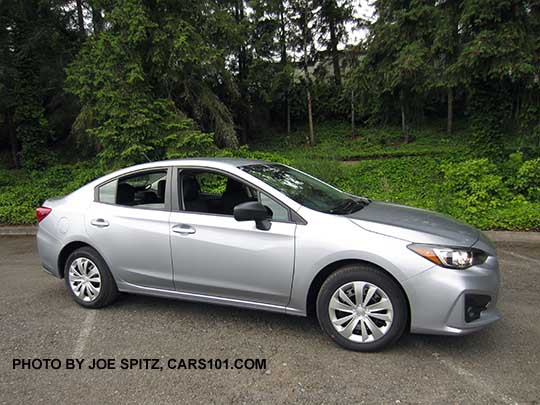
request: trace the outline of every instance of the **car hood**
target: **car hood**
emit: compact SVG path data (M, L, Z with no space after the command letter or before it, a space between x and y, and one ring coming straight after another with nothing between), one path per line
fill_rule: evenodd
M374 201L362 209L351 214L347 215L354 223L367 230L387 235L417 243L424 243L448 245L470 247L478 241L480 234L478 230L466 224L459 222L448 216L427 210L397 204Z

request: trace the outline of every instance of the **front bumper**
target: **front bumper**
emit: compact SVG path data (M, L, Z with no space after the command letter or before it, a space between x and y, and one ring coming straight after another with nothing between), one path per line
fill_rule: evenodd
M496 307L500 278L498 262L496 256L489 256L484 264L464 270L454 270L435 266L424 272L407 280L403 286L408 296L411 310L411 332L416 333L455 335L461 335L475 332L500 319L500 315ZM466 301L469 306L473 296L489 296L489 303L476 320L467 315L467 310Z

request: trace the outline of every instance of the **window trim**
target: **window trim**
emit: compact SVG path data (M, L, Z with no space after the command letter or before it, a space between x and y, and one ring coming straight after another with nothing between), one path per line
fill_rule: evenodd
M174 166L172 176L173 182L171 183L173 188L171 206L172 212L176 212L193 214L225 217L234 218L234 216L225 214L207 213L185 210L181 180L182 176L181 172L188 170L197 170L213 172L232 178L255 189L257 192L261 192L265 194L288 211L289 221L277 220L271 220L272 222L279 223L288 223L300 225L306 225L307 223L298 213L266 191L255 185L249 181L235 174L222 169L205 166ZM182 203L180 208L180 196Z
M172 192L172 176L173 168L170 166L160 166L156 167L135 170L119 175L100 183L94 187L94 202L96 203L123 208L137 209L142 210L154 211L171 212ZM146 208L142 206L131 206L105 202L99 200L99 190L101 187L125 177L131 177L140 173L161 171L166 170L166 183L164 201L164 208Z

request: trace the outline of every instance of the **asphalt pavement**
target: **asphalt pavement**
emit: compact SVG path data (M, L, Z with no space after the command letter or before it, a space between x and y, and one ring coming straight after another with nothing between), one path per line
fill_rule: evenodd
M540 399L540 241L523 239L516 242L498 242L502 274L502 283L498 305L502 313L502 320L481 332L463 337L406 335L391 348L379 353L355 353L339 348L323 335L314 319L138 296L125 295L112 306L99 310L85 310L71 300L62 280L55 279L41 270L34 237L0 237L0 351L2 358L0 369L0 403L106 403L110 402L147 403L251 403L258 401L269 403L398 403L413 402L538 403ZM81 369L66 369L67 359L83 359ZM90 369L95 358L104 369ZM266 367L255 369L255 361L266 361ZM197 362L197 368L190 367L190 358ZM236 367L245 364L249 369Z

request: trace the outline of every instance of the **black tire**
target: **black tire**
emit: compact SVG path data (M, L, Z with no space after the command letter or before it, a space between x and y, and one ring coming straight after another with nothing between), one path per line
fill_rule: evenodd
M398 284L388 275L383 271L373 266L361 264L354 264L345 266L330 275L322 285L317 298L317 316L321 327L326 334L337 344L349 350L367 352L377 351L392 344L401 337L405 330L408 323L408 306L405 296ZM332 323L329 312L329 307L330 301L334 293L341 287L348 283L357 281L361 281L368 282L383 290L391 302L393 309L393 318L390 326L384 335L375 341L363 343L352 341L341 335L336 329Z
M101 257L97 251L90 247L83 247L76 250L70 254L66 261L64 272L64 277L67 289L74 300L80 305L86 308L92 308L94 309L101 308L110 304L115 301L119 294L115 281L105 260ZM97 267L101 281L100 290L96 297L91 301L86 301L77 296L71 287L70 278L70 265L79 258L83 258L90 259Z

